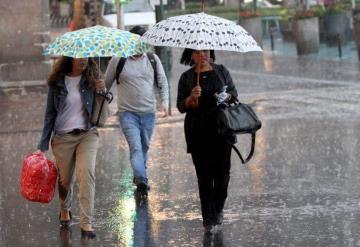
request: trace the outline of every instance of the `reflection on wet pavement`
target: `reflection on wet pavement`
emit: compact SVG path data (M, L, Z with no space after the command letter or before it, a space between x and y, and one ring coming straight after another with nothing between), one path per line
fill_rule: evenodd
M243 166L236 156L232 156L232 165L228 199L226 203L224 225L211 236L203 234L196 176L190 157L185 151L182 116L177 115L157 125L149 155L148 170L151 188L147 201L138 202L135 197L127 144L119 128L114 124L100 130L100 147L97 158L96 177L95 226L98 236L95 240L82 239L79 228L78 200L75 195L73 209L74 223L69 231L59 228L58 216L59 208L58 197L48 204L31 203L21 198L18 189L18 181L23 155L34 151L40 135L45 97L45 90L32 90L21 93L16 92L14 97L1 97L0 128L1 145L0 150L0 246L180 246L360 246L360 181L359 153L360 121L360 88L356 79L359 73L356 69L343 77L340 72L335 79L316 75L317 67L302 79L299 68L294 72L278 69L279 73L269 73L252 68L241 59L237 62L246 69L237 70L234 65L235 58L228 56L229 68L242 100L253 105L263 122L263 127L257 134L255 156L249 164ZM250 150L250 136L240 136L238 146L244 154ZM174 78L186 67L176 65L174 71ZM272 61L272 69L276 71L278 62L276 58ZM172 95L176 94L176 83L174 79ZM339 68L333 68L336 74ZM218 60L225 59L219 55Z

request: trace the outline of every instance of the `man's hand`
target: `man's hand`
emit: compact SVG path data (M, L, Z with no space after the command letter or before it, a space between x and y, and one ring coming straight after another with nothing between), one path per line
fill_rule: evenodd
M168 109L166 107L162 106L161 106L159 110L158 115L159 117L163 118L168 116Z

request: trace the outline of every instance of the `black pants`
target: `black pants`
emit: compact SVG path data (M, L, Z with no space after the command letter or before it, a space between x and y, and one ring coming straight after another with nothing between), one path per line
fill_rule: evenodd
M227 192L230 176L231 145L224 141L219 141L212 145L204 145L199 147L195 150L193 150L192 155L193 162L195 166L198 182L203 222L204 225L215 224L218 214L222 212L227 196Z

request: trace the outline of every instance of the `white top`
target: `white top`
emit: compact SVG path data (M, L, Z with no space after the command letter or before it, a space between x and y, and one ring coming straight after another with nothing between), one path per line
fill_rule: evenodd
M113 57L109 63L105 76L105 81L106 87L110 89L113 83L114 84L118 86L118 108L119 112L128 111L139 113L145 113L154 112L156 109L156 103L155 90L157 90L154 81L154 71L150 62L145 53L143 56L135 58L131 57L127 58L124 67L119 77L120 85L116 84L116 71L117 65L120 59L119 57ZM160 102L162 106L166 109L168 108L168 97L169 93L167 79L160 60L157 55L153 54L156 60L158 84L161 88L159 92Z
M64 107L58 112L55 123L55 133L61 134L69 132L76 128L83 129L87 129L88 116L87 116L83 102L81 97L79 88L80 84L81 75L75 77L65 76L65 85L68 92L67 96L65 100Z

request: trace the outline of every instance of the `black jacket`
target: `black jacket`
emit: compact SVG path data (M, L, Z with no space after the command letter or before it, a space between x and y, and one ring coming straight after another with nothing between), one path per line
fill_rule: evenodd
M178 86L177 108L182 113L186 113L184 126L188 152L192 153L197 146L211 146L213 142L225 137L218 135L216 129L216 97L213 98L214 104L211 104L205 108L204 107L197 109L189 109L185 107L185 100L191 93L192 88L196 85L196 79L194 67L186 71L181 75ZM237 98L238 95L232 79L227 69L222 65L212 64L213 69L218 79L214 82L219 89L218 93L220 93L220 89L225 85L227 86L227 93L231 94L233 98ZM235 136L230 138L230 143L235 143ZM201 104L202 97L200 97L199 104Z

